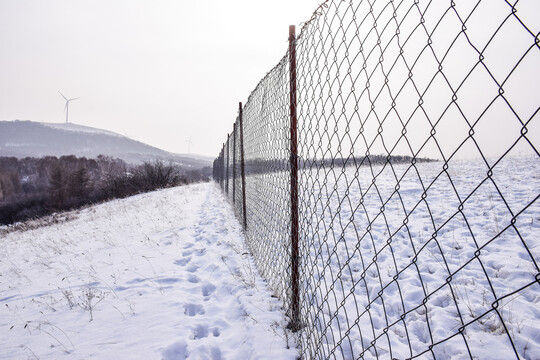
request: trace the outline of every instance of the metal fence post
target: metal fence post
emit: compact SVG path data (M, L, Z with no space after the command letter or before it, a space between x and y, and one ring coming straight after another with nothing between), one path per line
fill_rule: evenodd
M229 163L230 159L229 152L230 134L228 134L227 137L226 147L227 155L226 175L226 188L225 188L227 196L229 193Z
M298 169L297 128L297 114L296 65L296 44L295 25L289 26L289 60L290 122L290 172L291 216L291 287L292 293L291 316L291 322L288 327L293 331L297 331L301 328L300 319L299 296L299 251L298 246L299 240L298 217Z
M222 189L222 192L224 189L224 166L225 168L224 159L224 153L225 143L223 143L220 156L220 185Z
M240 146L241 168L242 187L243 211L243 226L244 230L247 230L247 222L246 205L245 172L244 144L243 127L243 116L242 101L239 104L239 119L240 141Z
M233 163L232 161L233 167L233 187L232 196L233 204L235 204L236 190L236 121L233 125Z

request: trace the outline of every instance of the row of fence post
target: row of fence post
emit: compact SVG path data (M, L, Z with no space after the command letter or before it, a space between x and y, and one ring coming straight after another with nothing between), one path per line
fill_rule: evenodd
M294 331L301 329L299 295L299 239L298 216L298 161L297 128L296 49L295 25L290 25L289 30L289 83L290 121L290 156L289 160L290 180L290 205L291 219L290 232L291 257L290 262L291 282L290 287L291 293L290 316L291 321L288 328ZM214 178L220 185L225 193L229 195L231 183L229 183L231 160L231 145L233 150L232 159L232 202L236 204L236 188L237 174L236 167L237 161L236 152L237 136L239 136L242 203L243 227L247 232L246 184L245 173L244 133L243 110L241 101L239 107L238 121L234 123L232 133L227 135L227 142L223 146L219 156L214 163Z

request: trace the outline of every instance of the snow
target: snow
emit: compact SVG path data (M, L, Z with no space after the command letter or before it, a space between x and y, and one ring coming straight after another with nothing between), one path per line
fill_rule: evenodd
M98 205L68 214L68 220L37 228L3 234L0 240L0 358L81 359L93 358L112 359L297 359L298 352L290 335L285 328L286 322L281 303L274 297L256 271L252 260L245 247L241 228L230 207L215 184L198 184L154 192Z
M42 122L39 124L52 128L66 131L79 132L93 134L99 134L115 136L120 137L126 137L112 131L105 130L76 124L72 123L48 123Z
M302 294L312 306L301 309L307 331L293 336L284 328L287 322L280 303L259 276L244 244L244 236L229 204L216 184L199 184L160 191L106 203L68 214L68 219L43 227L7 233L0 239L0 358L83 359L89 358L234 359L296 359L299 352L294 340L305 346L306 358L311 358L314 344L320 354L338 359L363 358L404 358L420 354L421 359L450 359L475 358L504 359L515 358L540 359L540 289L538 265L540 261L540 161L536 158L508 158L492 167L491 173L482 161L452 161L447 165L438 162L425 164L349 168L332 177L328 168L301 172L302 186L313 197L302 202L301 215L315 209L319 221L313 224L301 216L302 248L311 251L301 254Z
M515 351L522 359L540 359L540 240L539 236L540 220L540 159L536 157L506 158L498 164L491 160L492 178L487 177L488 168L481 160L451 161L445 173L443 162L418 164L414 169L409 164L339 169L312 169L300 173L306 193L316 187L311 197L301 202L301 214L316 212L316 219L325 219L317 224L301 219L300 227L307 242L300 247L311 251L302 256L303 295L314 304L303 317L311 322L306 326L319 330L303 334L302 344L319 344L322 354L342 342L333 355L336 359L363 358L405 358L424 353L420 358L452 359L475 358L504 359L516 358Z

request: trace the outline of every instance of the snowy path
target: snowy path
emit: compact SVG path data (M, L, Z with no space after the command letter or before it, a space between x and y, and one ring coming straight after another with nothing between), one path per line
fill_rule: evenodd
M286 348L294 345L282 328L285 322L279 301L272 297L264 282L256 272L244 246L239 224L234 218L230 208L214 184L202 184L165 190L99 205L76 213L73 220L38 229L4 234L0 240L0 358L81 359L90 358L167 359L295 359L298 350Z

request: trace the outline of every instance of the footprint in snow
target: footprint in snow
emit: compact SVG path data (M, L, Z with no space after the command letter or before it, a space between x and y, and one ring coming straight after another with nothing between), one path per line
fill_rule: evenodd
M209 330L207 326L205 325L197 325L193 330L192 334L192 338L196 340L197 339L199 339L207 337L209 333Z
M191 257L185 257L185 258L173 261L175 265L184 266L188 264L191 261Z
M195 240L199 241L206 240L206 238L205 234L201 233L199 233L195 238Z
M216 288L216 286L210 283L207 283L202 286L202 295L205 297L207 297L211 295L215 292Z
M141 283L146 281L147 279L140 278L136 278L134 279L133 279L127 282L127 284L136 284Z
M193 254L194 252L196 256L202 256L206 253L206 249L202 248L198 248L200 249L188 249L182 252L182 256L188 256Z
M185 360L186 358L187 349L187 345L184 341L180 341L176 343L171 345L163 351L162 356L163 354L163 360Z
M202 256L206 253L206 249L203 248L195 250L196 251L196 255L198 256Z
M221 350L217 347L209 347L205 345L200 345L188 351L188 355L185 359L193 360L197 359L197 360L201 359L210 360L222 360L222 355ZM169 360L171 359L166 359Z
M187 304L185 305L184 306L184 314L190 317L192 317L197 315L201 315L205 314L205 311L203 306L198 304Z
M161 284L171 284L176 283L181 281L180 279L176 278L158 278L157 281L158 282Z
M194 340L208 337L210 334L215 337L219 337L221 334L220 330L216 327L212 328L210 328L206 325L202 324L199 324L194 328L192 333L193 337Z

